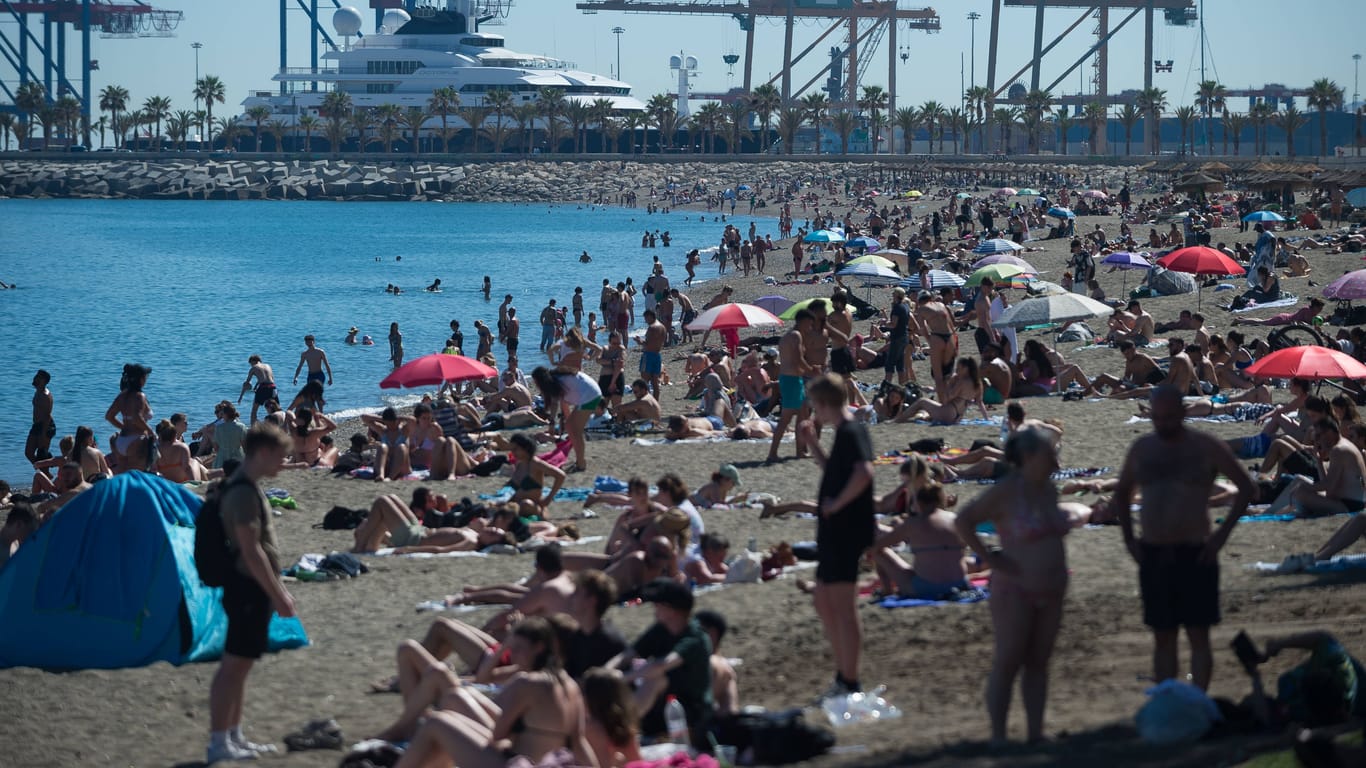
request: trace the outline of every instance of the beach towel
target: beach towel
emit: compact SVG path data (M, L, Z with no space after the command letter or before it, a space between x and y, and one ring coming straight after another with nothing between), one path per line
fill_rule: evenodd
M1298 296L1290 295L1275 301L1263 303L1251 303L1241 308L1228 310L1234 313L1244 313L1273 308L1295 306L1299 300Z
M1090 467L1086 468L1063 468L1056 471L1051 475L1051 479L1056 482L1073 479L1097 477L1113 471L1113 467ZM998 480L990 478L973 479L961 479L955 482L976 482L976 484L985 485L995 484Z
M349 472L348 474L351 478L366 480L373 480L375 476L375 471L373 467L367 466L363 466ZM430 474L429 470L416 470L400 479L410 481L425 481L429 479Z
M963 591L956 599L946 600L931 600L894 596L887 596L876 604L886 609L922 607L977 603L989 599L989 593L987 589L979 587Z
M705 438L690 438L679 440L672 440L665 438L633 438L631 445L645 447L665 445L684 444L726 443L741 444L747 443L768 445L772 442L769 438L735 440L722 435ZM790 443L794 438L790 433L782 437L781 443Z
M401 557L419 559L465 557L488 557L487 553L479 551L471 551L436 553L420 553L396 554L396 548L390 547L385 547L370 553L360 553L364 556L381 557Z
M1002 417L998 416L986 418L964 418L955 423L951 424L918 419L913 422L922 425L935 426L967 426L1000 427L1002 422Z
M1246 567L1267 575L1294 574L1319 574L1366 569L1366 554L1338 555L1326 561L1320 561L1302 568L1295 567L1285 568L1285 562L1279 563L1258 562Z
M561 488L554 498L555 501L570 502L585 502L594 489L588 488L576 487L574 488ZM496 493L483 493L478 495L478 501L502 504L511 501L516 491L509 487L504 487ZM543 497L547 491L542 492Z
M1115 349L1114 345L1109 342L1101 342L1086 345L1075 348L1073 352L1098 349ZM1153 339L1147 346L1147 348L1165 348L1167 345L1167 339Z

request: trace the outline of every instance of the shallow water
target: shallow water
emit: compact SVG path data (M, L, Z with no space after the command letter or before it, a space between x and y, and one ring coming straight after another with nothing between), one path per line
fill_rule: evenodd
M327 395L329 413L345 415L415 398L377 387L388 371L388 323L399 322L408 360L440 349L452 319L460 319L468 352L476 345L475 319L496 328L497 304L510 292L523 319L522 368L533 367L539 333L536 318L549 297L567 305L576 285L585 288L585 311L595 309L602 279L643 281L657 255L676 284L681 282L687 249L715 245L724 225L693 212L647 215L643 209L582 208L570 205L126 201L112 200L0 200L0 279L21 287L0 293L0 326L8 338L5 369L0 375L0 478L28 483L30 472L22 451L30 420L31 380L38 367L51 371L58 435L71 434L79 423L94 426L102 448L113 430L102 417L117 393L122 364L135 361L154 368L145 391L158 418L185 411L194 429L211 419L213 402L236 398L254 352L274 367L283 400L298 391L290 384L305 333L315 333L337 376ZM641 249L639 239L646 228L673 233L672 248ZM352 324L375 339L375 346L346 346L342 341ZM492 277L493 300L486 303L479 289L484 274ZM775 219L754 218L761 233L777 234ZM438 277L446 288L439 294L421 290ZM389 282L405 289L399 297L383 292ZM594 262L582 266L577 255L586 248ZM714 265L704 261L699 277L714 275ZM745 232L750 217L732 219Z

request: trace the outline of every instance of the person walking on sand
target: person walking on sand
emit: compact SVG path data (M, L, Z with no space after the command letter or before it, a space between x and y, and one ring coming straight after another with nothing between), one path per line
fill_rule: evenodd
M835 660L835 680L822 698L837 697L862 691L859 676L862 635L858 609L857 583L860 559L875 539L873 451L866 426L849 415L846 382L836 374L827 374L812 380L804 393L810 402L815 422L834 429L834 441L828 454L819 446L816 423L804 420L798 428L798 444L806 443L823 471L818 496L817 547L819 554L813 600Z
M388 338L390 349L390 359L395 370L403 365L404 352L402 335L397 322L392 322L389 331Z
M277 398L277 390L272 367L264 363L260 355L254 354L249 357L250 367L239 394L238 403L240 404L245 393L253 388L251 382L255 379L254 395L250 421L253 426L257 420L258 410L269 401Z
M306 383L317 382L321 386L325 381L327 386L332 386L332 372L325 351L317 347L314 335L310 334L303 337L306 348L301 354L300 359L293 377L293 384L297 384L298 376L303 367L307 365Z
M1139 566L1139 583L1143 606L1143 621L1154 632L1153 677L1158 683L1178 676L1178 631L1184 626L1190 646L1192 682L1207 691L1212 674L1213 660L1209 632L1220 620L1218 555L1257 489L1224 441L1204 432L1185 428L1182 392L1165 384L1153 390L1150 398L1153 432L1135 440L1126 457L1110 505L1120 524L1126 546ZM1227 476L1238 488L1224 523L1212 531L1208 501L1217 475ZM1135 535L1129 503L1136 488L1141 489L1141 538Z
M228 621L222 659L210 686L210 741L206 754L206 763L255 759L258 754L277 751L270 745L258 745L247 740L242 730L242 714L247 678L256 660L266 651L272 612L286 618L295 616L294 600L280 579L279 551L273 526L271 508L258 483L277 474L284 463L290 447L289 437L272 425L262 423L251 428L244 442L245 459L235 473L212 491L219 494L221 515L236 565L223 588L222 603Z
M815 315L806 309L802 309L794 316L794 328L783 335L779 343L779 387L781 410L778 424L774 430L767 461L776 463L782 437L792 420L800 415L806 401L805 379L821 372L809 365L805 356L804 339L816 330L818 322ZM796 454L799 458L805 454L805 445L802 432L798 430L796 437Z
M641 357L639 367L641 376L649 385L652 394L655 398L659 398L659 380L663 371L662 350L668 338L667 330L658 320L654 309L646 309L643 316L647 326L642 344Z
M25 449L25 457L31 464L51 458L50 446L51 440L56 435L56 426L52 416L54 399L47 387L51 379L49 372L39 369L31 382L35 392L32 399L32 424L27 437Z

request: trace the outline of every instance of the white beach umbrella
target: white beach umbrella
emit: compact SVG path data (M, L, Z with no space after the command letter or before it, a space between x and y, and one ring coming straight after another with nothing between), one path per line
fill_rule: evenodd
M992 325L997 328L1022 328L1041 325L1058 324L1109 316L1114 312L1111 307L1079 294L1067 293L1026 299L1008 308Z

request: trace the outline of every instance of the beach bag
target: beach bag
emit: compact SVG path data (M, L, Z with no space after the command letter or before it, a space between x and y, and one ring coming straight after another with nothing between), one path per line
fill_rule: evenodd
M196 516L194 547L194 558L197 571L202 582L209 587L223 587L235 571L236 554L228 538L221 514L221 497L231 485L253 482L234 474L234 478L211 486Z
M368 514L365 510L350 509L338 505L329 510L324 516L322 522L313 527L325 530L353 530L359 527Z
M835 743L835 736L830 730L812 725L806 721L800 708L781 712L730 715L716 718L711 728L718 744L734 745L741 755L752 749L752 758L746 762L756 765L782 765L804 761L826 753Z
M1140 737L1146 742L1157 745L1170 745L1196 741L1205 735L1221 717L1217 705L1200 689L1188 683L1175 680L1167 680L1147 691L1149 699L1136 715L1135 720Z
M726 584L751 583L757 583L761 581L762 573L762 558L758 553L746 552L735 557L728 564L726 579Z

